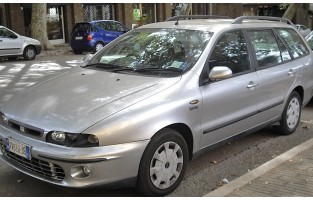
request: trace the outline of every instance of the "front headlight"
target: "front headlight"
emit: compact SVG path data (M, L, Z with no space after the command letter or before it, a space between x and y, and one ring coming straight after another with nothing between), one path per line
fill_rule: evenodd
M47 142L64 146L71 147L95 147L99 146L99 140L97 136L89 134L76 134L59 131L52 131L47 134L46 139Z
M8 118L7 120L7 118L1 111L0 113L0 124L4 126L6 126Z

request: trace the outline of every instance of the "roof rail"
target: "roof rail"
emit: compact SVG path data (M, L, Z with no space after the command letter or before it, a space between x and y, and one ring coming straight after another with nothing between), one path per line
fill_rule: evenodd
M231 23L234 24L242 24L243 20L251 19L258 20L264 20L275 21L284 22L286 23L294 26L294 25L289 19L277 17L261 16L240 16L242 17L238 17Z
M168 19L165 21L176 21L175 25L178 25L178 21L180 20L187 19L231 19L230 17L226 16L210 15L177 15L179 16L175 16Z

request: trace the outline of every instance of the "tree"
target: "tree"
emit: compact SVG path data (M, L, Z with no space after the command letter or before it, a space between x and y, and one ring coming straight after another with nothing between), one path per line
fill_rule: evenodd
M289 7L288 4L284 4L280 6L282 7L286 7L288 6L287 10L285 12L283 16L283 18L288 18L286 19L292 20L296 13L300 5L299 3L291 3L290 5L289 3Z
M46 3L33 3L32 6L32 12L31 27L31 31L32 37L40 41L44 50L49 50L54 49L54 46L49 42L47 34L47 23L46 25L47 20L46 17L47 7Z

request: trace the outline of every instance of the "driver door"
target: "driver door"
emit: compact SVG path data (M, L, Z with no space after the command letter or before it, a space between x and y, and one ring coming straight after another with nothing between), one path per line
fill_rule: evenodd
M22 45L20 37L16 34L8 29L4 27L0 27L0 54L1 56L8 55L16 55L21 54Z
M199 87L202 94L202 100L203 104L202 111L202 122L201 120L203 134L201 140L200 145L202 148L222 141L233 136L243 132L257 125L262 121L257 117L258 109L257 92L259 85L258 75L250 65L250 61L245 38L241 30L237 30L235 31L227 32L222 35L212 50L208 63L209 67L209 71L214 67L221 66L230 68L233 74L231 78L223 79L225 80L212 81Z

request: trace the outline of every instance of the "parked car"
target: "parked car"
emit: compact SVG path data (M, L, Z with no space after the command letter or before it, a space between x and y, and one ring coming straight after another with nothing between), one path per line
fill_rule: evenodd
M126 184L133 186L146 195L157 196L165 195L173 191L182 181L188 162L207 150L273 124L279 134L286 135L294 133L298 126L302 107L306 105L312 96L313 82L313 52L287 19L264 17L241 17L234 19L220 19L211 15L208 19L200 19L196 16L188 16L189 20L184 20L182 15L165 22L144 25L121 36L93 55L89 55L79 68L45 81L22 91L0 108L0 141L2 153L1 158L11 166L29 175L54 184L71 187L87 187L98 185Z
M312 50L313 50L313 31L311 31L305 38L307 41Z
M303 37L307 36L311 31L310 29L305 26L300 24L297 24L295 25L297 29Z
M0 57L6 57L9 59L16 59L20 56L24 57L25 60L33 60L36 56L36 55L40 54L42 49L41 45L39 41L28 37L22 36L7 28L3 26L0 26Z
M70 44L72 49L75 54L79 54L85 51L91 51L96 52L103 48L107 44L123 34L129 31L129 29L120 23L116 21L110 20L98 20L96 21L76 23L71 35L71 40Z

